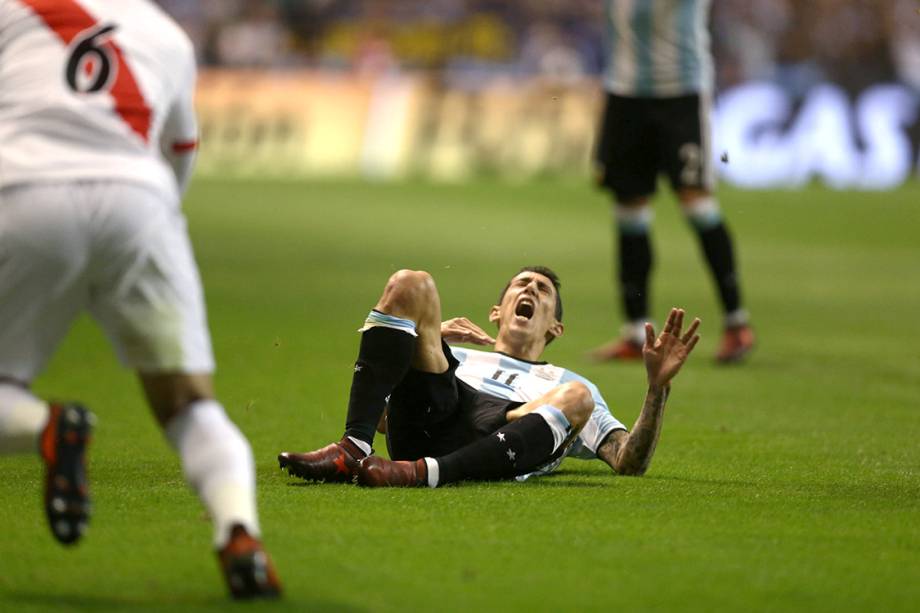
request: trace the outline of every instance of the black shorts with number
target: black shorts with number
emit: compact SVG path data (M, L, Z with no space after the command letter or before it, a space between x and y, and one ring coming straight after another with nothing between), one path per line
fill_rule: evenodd
M623 97L608 93L595 156L602 185L613 192L618 202L654 194L659 173L666 173L674 190L686 187L712 190L712 164L709 140L709 119L708 96L691 95L669 98L641 98Z
M427 456L433 457L442 456L493 432L506 423L506 412L523 404L479 392L456 377L456 369L460 365L446 344L442 343L443 351L450 367L444 373L436 374L410 370L393 391L388 402L387 433L387 446L391 459L412 460Z

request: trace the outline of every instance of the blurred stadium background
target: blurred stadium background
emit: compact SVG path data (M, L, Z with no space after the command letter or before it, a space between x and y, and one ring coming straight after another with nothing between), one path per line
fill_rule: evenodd
M587 170L599 102L598 78L604 66L604 3L597 0L439 0L427 3L410 0L162 0L195 41L203 70L199 101L204 133L200 172L207 174L400 177L417 175L456 180L478 173L518 176L583 173ZM711 30L717 70L714 154L730 153L722 175L727 182L747 187L789 187L819 179L836 188L882 189L895 187L917 172L920 137L920 28L916 0L720 0L713 3Z
M199 101L204 131L201 171L206 174L394 177L416 175L455 180L477 173L519 176L586 172L599 103L598 78L604 66L604 4L598 0L497 2L493 0L330 0L226 1L162 0L196 42L203 70ZM714 154L729 153L730 163L722 166L725 181L747 187L800 186L816 178L838 188L881 189L897 186L916 172L920 125L917 112L920 83L920 27L915 0L722 0L714 3L711 30L717 70Z
M598 462L567 461L555 477L521 484L469 484L432 491L398 491L301 484L278 472L275 453L289 449L312 449L339 438L359 326L389 273L403 266L431 270L444 297L445 316L468 315L480 321L497 290L521 264L548 263L563 276L567 334L546 356L596 381L619 419L632 424L644 391L641 365L589 364L583 352L611 336L619 321L613 293L608 199L590 185L590 156L598 112L605 29L602 0L277 0L162 0L196 42L201 68L198 102L203 132L198 171L185 205L206 291L222 402L254 445L264 535L287 588L287 600L253 610L416 611L717 610L914 611L920 599L920 351L920 230L918 168L920 121L920 5L914 0L713 0L712 33L719 77L714 122L724 207L736 233L746 291L761 345L741 369L712 365L720 314L694 243L669 195L656 206L655 309L680 304L704 319L703 341L677 383L651 470L643 479L615 478ZM62 552L46 532L38 500L40 476L35 458L12 458L0 465L0 611L213 611L227 608L201 508L182 480L178 463L149 417L133 378L119 367L99 330L82 318L35 389L43 395L84 399L100 416L91 464L96 510L91 532L79 548Z

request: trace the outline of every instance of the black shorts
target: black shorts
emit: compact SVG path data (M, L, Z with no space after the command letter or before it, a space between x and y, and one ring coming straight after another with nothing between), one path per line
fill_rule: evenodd
M692 95L669 98L637 98L623 97L608 93L595 155L602 185L613 192L618 202L655 194L658 174L667 174L673 189L696 188L711 191L713 184L713 165L710 146L708 96Z
M523 404L479 392L456 377L456 369L460 365L446 344L442 343L443 352L449 363L448 371L438 374L410 370L393 391L388 402L387 433L387 446L391 459L412 460L427 456L434 457L445 455L493 432L506 423L506 412Z

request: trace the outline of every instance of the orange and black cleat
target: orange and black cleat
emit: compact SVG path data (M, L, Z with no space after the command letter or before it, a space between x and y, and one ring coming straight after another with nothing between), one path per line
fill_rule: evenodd
M232 597L238 600L261 599L270 599L280 597L282 590L272 562L259 540L251 536L242 525L237 524L232 527L229 541L218 553L219 562Z
M283 452L278 455L279 464L282 470L286 469L290 475L311 481L334 482L352 482L355 476L359 461L366 456L349 438L344 436L341 440L314 451L305 453Z
M85 532L91 512L91 507L86 468L86 452L95 418L93 414L84 407L75 403L62 404L51 404L49 408L49 419L40 437L40 452L46 467L44 499L47 516L52 533L59 542L65 545L75 544Z

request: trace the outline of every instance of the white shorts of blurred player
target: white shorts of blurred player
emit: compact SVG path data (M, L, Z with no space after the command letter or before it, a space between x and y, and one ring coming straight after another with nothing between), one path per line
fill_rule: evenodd
M178 204L151 188L122 182L81 182L0 187L0 375L28 382L41 372L78 314L86 309L102 327L124 365L145 373L210 373L215 368L200 279L188 236L185 219Z

